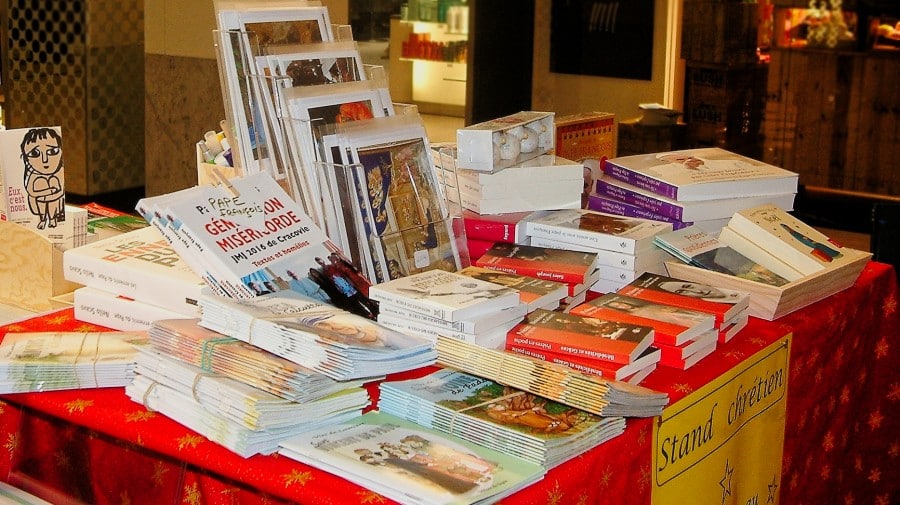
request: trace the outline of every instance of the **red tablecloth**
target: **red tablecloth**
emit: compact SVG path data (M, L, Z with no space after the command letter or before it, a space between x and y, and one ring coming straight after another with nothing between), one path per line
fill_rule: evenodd
M736 338L686 372L659 368L643 384L667 392L674 403L785 334L793 332L784 457L780 502L785 504L822 503L897 503L900 477L900 422L897 409L900 398L896 353L892 353L900 328L897 306L897 285L892 267L872 262L863 272L855 286L775 322L754 319ZM340 478L277 455L242 458L130 400L121 388L6 395L0 401L0 478L34 490L40 486L42 496L67 495L89 503L141 504L178 503L390 503L384 498ZM542 481L502 501L506 504L565 503L649 503L651 498L652 419L629 419L626 433L548 472ZM7 332L97 329L75 320L71 309L0 328L0 337ZM419 370L398 375L404 377L424 373Z

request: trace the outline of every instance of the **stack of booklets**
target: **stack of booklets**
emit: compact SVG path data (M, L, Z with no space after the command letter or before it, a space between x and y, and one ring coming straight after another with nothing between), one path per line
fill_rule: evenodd
M671 277L665 275L646 273L618 291L622 295L690 310L704 312L714 316L719 343L726 343L748 324L750 297L749 293Z
M75 317L80 320L123 331L146 330L154 319L190 318L199 316L197 301L201 294L208 291L205 283L189 266L156 228L147 226L115 235L63 252L64 275L67 280L85 285L74 292Z
M200 321L202 326L259 347L285 359L322 373L336 380L346 380L384 375L416 368L434 363L436 356L433 342L425 338L398 332L363 317L290 291L286 290L246 300L238 300L211 295L202 296L200 302L202 315Z
M599 279L598 254L587 251L579 251L555 247L541 247L529 245L498 242L475 261L475 266L498 271L563 283L568 286L568 295L560 303L565 306L574 305L584 300L588 289Z
M146 332L27 332L23 333L7 333L0 344L0 394L126 386L134 376L135 361L139 348L147 344Z
M370 412L360 418L305 433L282 442L279 454L339 476L399 503L441 505L477 503L493 503L543 478L545 468L537 464L425 427L386 413Z
M211 372L225 375L285 399L297 402L310 402L343 390L361 386L366 380L337 381L325 375L287 360L250 344L200 326L198 319L156 320L148 331L151 347L156 351Z
M481 377L573 407L603 416L647 417L659 415L668 402L668 395L643 387L580 372L566 366L503 350L489 349L451 338L439 337L436 345L439 364Z
M579 454L622 433L625 427L625 419L621 417L602 417L479 377L449 369L441 369L425 377L413 380L384 382L380 384L379 410L408 420L429 428L452 434L495 450L533 462L549 469Z
M719 333L715 326L715 317L711 314L655 302L618 293L608 293L572 308L570 314L605 320L646 326L654 329L653 345L661 351L659 365L681 369L688 369L700 360L709 355L716 349Z
M378 322L397 331L434 341L438 335L445 335L490 347L502 346L507 331L520 321L525 312L525 304L520 301L519 291L507 286L454 272L431 270L373 285L369 292L371 298L379 302Z
M202 369L149 348L139 351L136 362L135 378L126 388L126 393L131 399L180 423L246 458L257 453L268 454L275 452L281 441L308 430L339 423L362 415L362 410L370 404L368 393L363 387L346 388L329 396L305 403L296 402L282 398L225 375Z
M592 208L623 215L669 221L678 229L690 224L709 230L722 225L734 212L767 203L786 210L792 210L797 189L798 174L719 148L699 148L685 150L619 157L606 160L603 167L605 175L596 183L591 201Z
M742 254L733 248L720 242L717 238L694 225L685 228L656 236L654 240L658 246L682 262L697 267L730 275L755 282L778 287L788 284L789 280L774 271Z
M523 322L512 329L507 336L506 349L515 353L567 366L587 374L597 375L607 379L638 383L655 369L661 357L661 351L654 346L654 329L648 325L611 319L550 311L539 310L530 314ZM577 304L572 310L581 306Z
M664 273L664 262L667 256L654 245L653 238L661 233L672 231L672 223L616 215L584 209L562 209L526 218L525 231L533 246L583 251L596 254L599 268L598 277L591 286L592 291L605 292L615 291L645 272Z

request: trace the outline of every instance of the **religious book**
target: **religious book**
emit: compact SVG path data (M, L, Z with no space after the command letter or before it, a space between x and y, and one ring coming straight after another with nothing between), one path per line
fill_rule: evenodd
M664 359L661 357L659 364L661 366L683 370L687 370L714 352L717 347L717 343L713 342L705 347L698 349L694 352L686 357L668 356Z
M670 222L675 230L689 226L693 222L684 222L670 216L658 214L648 209L607 196L591 193L587 199L587 209L614 215L628 217L632 217L657 221Z
M623 417L602 417L476 376L451 369L439 369L421 378L399 381L386 381L379 384L379 412L387 413L445 433L451 433L469 441L533 462L549 469L621 433L625 424Z
M165 319L189 318L189 316L137 300L87 286L82 286L73 292L73 299L74 315L77 320L94 324L115 330L124 331L147 331L155 320Z
M524 239L524 219L532 213L528 211L494 214L479 214L469 210L465 209L461 212L467 239L475 239L487 241L516 243Z
M793 172L719 148L698 148L694 149L618 157L606 160L603 168L605 175L677 201L692 201L796 193L799 175Z
M524 321L509 331L507 338L507 347L514 345L539 349L562 354L568 354L619 363L631 363L654 342L654 331L652 327L623 322L539 309L528 315Z
M466 332L450 329L443 325L433 325L419 319L399 317L379 312L377 322L382 325L405 334L419 336L435 342L439 335L462 340L491 348L501 347L505 342L507 332L521 321L521 318L503 322L494 327L480 330L476 332Z
M792 210L796 193L791 192L753 196L716 198L707 200L687 201L679 201L627 183L605 175L596 184L595 190L598 195L640 208L657 215L683 222L689 222L716 219L729 218L737 211L768 203L786 210Z
M463 208L481 214L492 214L540 211L562 209L578 209L581 205L581 193L567 188L563 191L558 190L543 192L528 192L510 191L501 196L490 198L484 198L473 192L460 190L455 193L447 192L449 202L458 204Z
M710 313L715 316L717 328L721 326L724 322L729 321L746 311L749 306L750 297L749 293L679 279L659 274L645 273L617 292L625 295L692 310Z
M780 259L803 274L808 275L829 268L834 268L857 258L853 254L845 254L843 245L774 205L762 205L735 213L728 225L732 230Z
M567 283L590 284L594 278L597 267L597 254L594 253L498 242L474 263L479 267L527 276Z
M660 351L660 362L663 366L672 360L686 359L697 352L701 352L708 347L717 345L719 336L718 331L713 329L705 332L699 335L694 339L678 345L662 344L653 343Z
M598 267L609 267L635 271L645 271L663 265L665 261L671 259L672 256L653 244L632 254L573 244L553 239L538 237L530 237L530 246L595 253L598 261Z
M568 296L568 287L565 283L510 273L474 266L468 266L457 273L477 279L502 285L515 289L519 292L520 301L526 305L526 311L530 312L538 308L551 309L558 305L560 300Z
M641 381L631 379L637 375L639 380L645 377L641 372L647 369L654 370L661 357L661 351L655 346L648 347L643 353L630 363L615 363L604 360L598 360L587 357L536 349L523 346L514 345L506 347L508 351L557 364L563 365L586 374L599 376L609 380L624 381L635 385Z
M198 313L197 299L209 289L200 276L196 274L158 230L153 227L143 227L120 234L63 252L63 272L67 280L116 295L123 296L189 317L196 317Z
M779 275L762 265L753 261L732 248L722 244L713 236L694 225L683 229L659 235L654 238L656 244L683 262L696 267L714 271L757 282L777 287L783 286L790 281Z
M429 270L374 285L370 289L369 293L372 299L384 303L388 303L450 321L458 321L515 306L520 303L518 290L492 282L484 281L454 272L439 270Z
M394 318L399 318L411 321L418 321L441 330L455 331L467 334L482 334L489 330L502 326L506 323L513 321L519 322L527 312L527 306L522 303L509 308L489 312L483 315L471 317L458 321L451 321L389 303L380 303L378 317L381 321L383 316L390 316Z
M38 332L6 333L0 345L0 394L126 386L134 377L134 364L138 348L147 344L147 332Z
M802 278L804 275L800 270L790 265L782 256L778 256L767 250L762 246L738 233L731 227L726 225L720 231L717 237L720 243L737 251L753 261L762 265L779 275L790 281L795 281Z
M654 331L654 343L678 346L692 340L714 328L715 317L711 314L628 296L620 293L607 293L572 308L569 312L571 314L623 322L652 327Z
M618 216L585 209L561 209L533 218L527 218L526 235L533 237L540 237L583 246L632 254L651 245L654 236L672 230L672 224L656 221Z
M542 466L385 413L370 412L358 418L304 433L282 442L279 454L283 456L337 475L387 498L401 503L441 505L494 502L542 478L546 470Z

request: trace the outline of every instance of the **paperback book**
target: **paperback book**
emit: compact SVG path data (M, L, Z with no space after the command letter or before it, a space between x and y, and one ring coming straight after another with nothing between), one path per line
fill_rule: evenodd
M857 258L853 255L845 254L844 247L822 233L781 209L771 205L764 205L736 212L727 226L740 235L751 241L805 275L842 265Z
M711 314L655 302L618 293L608 293L572 308L570 314L623 322L652 327L654 331L654 343L658 345L666 345L679 346L696 338L714 328L715 318Z
M755 262L733 249L720 243L715 237L708 234L694 225L684 229L659 235L654 238L656 244L683 262L693 266L726 274L752 281L777 287L786 285L789 281L767 268Z
M678 345L660 344L655 344L661 352L660 359L660 363L664 366L673 360L687 359L695 353L700 352L710 346L716 346L718 342L718 331L713 329L702 333L692 340L683 343Z
M618 157L606 160L603 168L605 175L677 201L692 201L796 193L799 174L719 148L699 148L695 149Z
M607 196L592 193L588 195L587 204L587 209L609 214L626 217L631 217L672 223L674 230L680 229L694 223L690 222L684 222L670 216L658 214L648 209Z
M66 220L65 203L65 174L62 132L60 126L48 127L22 128L0 130L0 188L4 189L0 197L0 207L5 213L5 220L24 226L46 237L53 243L65 243L62 231Z
M434 325L415 319L406 319L386 314L379 314L378 319L379 324L405 334L417 336L433 341L439 336L443 336L462 340L491 348L503 348L507 332L519 322L522 318L504 322L494 327L472 333L449 329L440 325Z
M460 274L476 279L509 287L518 291L521 303L526 304L526 312L530 312L538 308L552 309L559 305L559 301L568 296L568 286L564 283L494 270L475 266L469 266L459 271Z
M624 381L633 384L637 384L656 368L661 356L661 352L659 348L652 346L648 347L640 356L630 363L616 363L579 356L535 349L516 345L507 347L508 351L541 360L566 366L582 373L599 376L609 380Z
M520 244L513 244L498 242L483 255L475 261L475 265L484 268L521 275L567 283L590 284L595 276L598 259L595 253L532 246Z
M532 237L540 237L588 247L632 254L651 245L654 236L672 230L672 224L644 219L630 218L583 209L555 210L541 216L527 219L526 234Z
M467 191L447 192L449 201L457 204L464 208L480 214L510 213L539 211L561 209L576 209L581 208L581 193L567 190L560 192L533 193L509 192L504 196L493 198L484 198L475 193Z
M402 381L389 381L380 383L379 411L397 416L423 426L454 435L477 444L530 461L549 469L589 449L622 433L626 422L623 417L602 417L479 377L449 369L440 369L424 377Z
M77 289L73 292L73 303L75 319L120 331L147 331L155 320L185 318L191 317L167 309L91 287L85 286Z
M573 244L557 240L538 237L529 237L529 244L536 247L570 250L595 253L598 261L598 267L609 267L634 271L643 271L663 265L667 259L671 259L672 256L653 244L632 254Z
M385 413L370 412L356 419L305 433L282 442L279 453L283 456L337 475L392 500L410 504L444 505L494 502L542 478L546 470L542 466L464 440L458 437L425 427Z
M720 232L717 237L720 243L737 251L753 261L762 265L779 275L790 281L795 281L802 278L805 275L798 269L793 267L785 260L783 256L777 256L760 245L743 236L727 225L720 230Z
M643 387L616 381L610 381L598 376L581 373L565 366L503 350L489 349L449 338L439 337L436 346L439 364L481 377L567 405L602 416L646 417L659 415L668 401L668 395Z
M464 319L459 321L449 321L420 312L388 303L379 303L379 320L382 320L382 316L388 316L409 321L418 321L441 330L455 331L467 334L483 334L487 331L503 326L507 323L520 321L527 312L527 306L521 303L513 307L489 312L483 315Z
M509 331L507 338L507 347L514 346L528 347L563 354L589 357L594 359L626 364L632 362L654 342L654 331L652 327L611 320L550 311L540 309L528 315L524 321Z
M494 214L480 214L464 209L462 215L467 239L476 239L486 241L516 243L521 242L525 237L524 229L526 217L533 213L529 211Z
M724 322L732 320L748 309L750 298L749 293L679 279L659 274L645 273L626 286L620 289L619 293L628 296L652 301L686 309L710 313L715 316L717 327L721 327Z
M429 270L373 285L370 290L370 296L376 301L388 303L414 311L449 321L460 321L465 319L516 306L520 303L518 290L497 283L485 281L458 273L439 270Z

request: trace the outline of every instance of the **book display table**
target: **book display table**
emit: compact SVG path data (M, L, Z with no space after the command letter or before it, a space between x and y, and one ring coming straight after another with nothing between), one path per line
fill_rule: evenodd
M894 349L900 333L897 284L892 267L872 261L851 288L773 322L752 318L747 328L688 371L659 368L642 385L669 393L672 405L780 339L792 333L781 479L770 488L770 503L893 503L898 497L900 431L897 358ZM184 503L389 503L386 499L341 478L278 455L242 458L129 399L121 388L4 395L0 400L0 478L54 502L135 504ZM629 419L625 433L549 471L541 481L501 501L505 504L564 503L651 503L654 493L653 463L655 418ZM0 338L8 332L96 329L74 319L71 308L1 327ZM426 373L424 369L397 375L406 378ZM755 465L771 471L769 462L759 461ZM730 493L723 492L723 503L731 503Z

